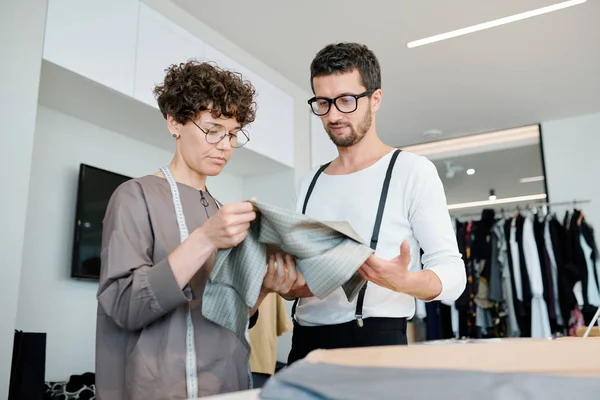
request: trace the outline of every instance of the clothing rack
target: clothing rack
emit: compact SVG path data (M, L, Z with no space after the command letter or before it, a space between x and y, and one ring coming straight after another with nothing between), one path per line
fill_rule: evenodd
M430 340L454 337L481 338L578 336L586 338L600 330L596 325L600 319L600 309L597 304L600 299L600 280L597 273L600 261L593 254L598 251L592 226L584 219L585 204L597 201L574 197L570 200L552 202L546 199L524 201L514 204L488 203L488 207L472 208L466 212L478 212L479 217L457 219L453 221L458 248L464 262L467 281L465 289L453 305L430 302L425 304L425 310L418 310L418 318L425 319L425 336ZM520 210L514 214L500 208L507 206L506 210ZM577 282L583 282L581 290L575 288ZM565 212L564 217L557 215Z
M487 209L487 210L491 209L502 214L508 213L519 212L525 210L531 210L534 208L541 207L564 206L571 206L575 207L580 204L586 204L591 202L590 198L581 200L575 199L571 201L557 202L538 202L528 203L525 207L519 206L508 208L501 208L499 209L491 207L485 207L481 210ZM455 215L456 218L460 218L477 216L481 216L481 211L476 213L463 213Z
M578 204L584 204L589 203L592 201L589 199L579 200L575 199L575 200L564 202L558 202L540 203L539 205L551 207L549 206L556 206L573 205L574 207Z

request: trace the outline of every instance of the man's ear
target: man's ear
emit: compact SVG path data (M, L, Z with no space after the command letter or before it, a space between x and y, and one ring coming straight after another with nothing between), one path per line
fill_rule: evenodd
M382 96L382 89L378 89L372 94L371 99L371 107L373 112L377 111L379 108L381 104Z

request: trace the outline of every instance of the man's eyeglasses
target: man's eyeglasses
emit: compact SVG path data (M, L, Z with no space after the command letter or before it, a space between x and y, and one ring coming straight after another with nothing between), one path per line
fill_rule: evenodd
M207 130L204 129L198 125L195 121L191 120L205 135L206 141L210 144L217 144L226 137L224 136L229 136L229 141L232 147L239 148L243 146L248 143L250 139L248 134L245 130L241 129L234 133L228 133L225 127L221 125L216 125Z
M363 97L372 95L375 90L368 90L358 95L348 94L339 96L333 99L322 97L314 97L307 101L313 113L318 116L325 116L330 110L331 104L334 104L339 111L343 113L351 113L357 110L358 104L358 100Z

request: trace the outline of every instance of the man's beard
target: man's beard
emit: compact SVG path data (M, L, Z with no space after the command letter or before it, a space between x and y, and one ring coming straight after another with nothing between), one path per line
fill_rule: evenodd
M339 135L332 133L331 125L328 123L326 130L330 138L334 144L338 147L350 147L362 140L366 133L370 128L372 124L372 113L370 108L356 129L350 124L337 124L333 126L346 126L350 132Z

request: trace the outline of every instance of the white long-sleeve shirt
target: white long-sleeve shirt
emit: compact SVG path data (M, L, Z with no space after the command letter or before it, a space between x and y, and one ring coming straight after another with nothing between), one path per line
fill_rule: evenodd
M376 256L385 259L391 259L399 255L401 243L406 239L410 240L411 256L410 271L421 270L420 247L424 252L422 259L424 267L436 273L442 284L442 291L435 300L454 301L462 294L466 284L466 273L448 211L445 192L434 164L424 157L403 151L399 154L393 172L382 222ZM392 152L390 152L373 165L358 172L344 175L330 175L324 172L319 177L308 202L306 214L316 219L326 221L348 221L366 243L370 243L383 183ZM355 319L356 300L349 302L340 288L325 299L311 298L301 299L296 310L296 316L299 323L308 326L344 323ZM363 318L374 317L412 317L415 311L415 298L406 294L392 291L369 282L364 299ZM296 211L301 212L307 190L318 168L315 168L301 180L296 199Z

